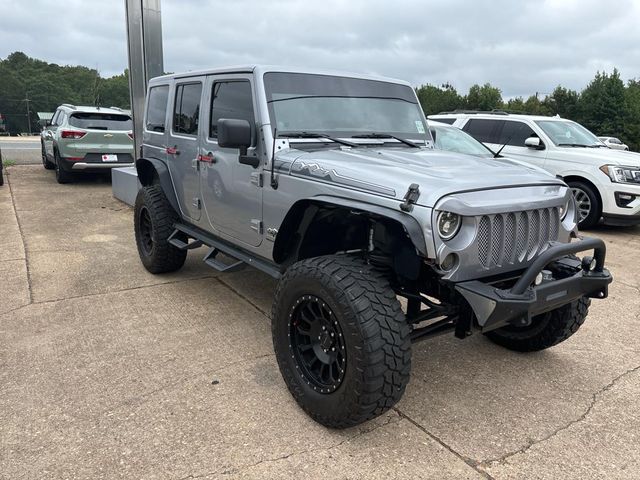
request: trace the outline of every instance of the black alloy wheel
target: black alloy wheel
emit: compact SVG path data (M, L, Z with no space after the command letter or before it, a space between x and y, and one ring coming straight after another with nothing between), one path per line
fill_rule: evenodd
M321 393L332 393L341 385L346 369L346 359L345 344L342 330L330 307L321 299L312 295L304 295L298 299L289 313L290 349L295 358L303 376L314 390Z

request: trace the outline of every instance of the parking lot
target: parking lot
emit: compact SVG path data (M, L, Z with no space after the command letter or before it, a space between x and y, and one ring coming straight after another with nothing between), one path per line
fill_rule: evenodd
M0 477L5 478L386 478L550 478L640 478L640 277L640 228L600 229L589 233L607 240L609 267L615 278L608 300L593 303L588 321L574 337L549 351L524 355L501 349L478 335L462 341L448 335L414 345L411 383L402 401L386 415L354 429L336 432L317 425L298 408L282 381L272 351L269 313L275 282L255 269L220 276L201 262L205 250L191 251L184 269L171 275L152 276L140 264L134 241L131 209L111 196L111 184L103 178L89 178L70 185L57 185L52 173L39 166L10 166L6 185L0 188Z

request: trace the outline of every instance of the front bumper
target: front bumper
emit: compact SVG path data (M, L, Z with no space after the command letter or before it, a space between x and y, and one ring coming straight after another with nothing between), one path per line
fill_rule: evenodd
M594 238L585 238L580 241L566 244L554 244L535 260L510 289L502 289L481 281L470 281L457 284L455 288L467 301L471 307L483 332L493 330L510 324L527 325L531 323L532 317L558 308L584 296L601 299L606 298L608 294L608 286L613 280L612 276L604 267L606 248L602 240ZM545 281L536 286L532 286L539 273L552 262L567 263L566 256L594 249L595 266L591 271L576 267L575 272L561 279Z

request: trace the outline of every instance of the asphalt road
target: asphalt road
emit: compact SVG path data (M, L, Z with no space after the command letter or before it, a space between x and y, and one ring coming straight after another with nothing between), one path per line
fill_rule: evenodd
M606 301L593 301L586 324L566 342L541 353L519 354L502 349L478 335L462 340L447 335L414 345L412 378L404 397L392 411L357 428L337 432L319 426L299 409L282 382L272 350L269 314L275 281L252 269L222 276L202 264L203 249L191 251L182 271L153 277L141 266L134 243L131 208L114 199L105 178L89 178L70 185L57 185L53 173L38 166L9 167L7 184L0 188L0 477L30 479L86 478L205 479L224 478L439 479L640 479L640 276L640 228L599 230L591 233L605 238L608 249L607 263L615 278Z
M39 137L0 137L0 149L2 153L3 160L11 162L20 165L37 164L41 163L41 149Z

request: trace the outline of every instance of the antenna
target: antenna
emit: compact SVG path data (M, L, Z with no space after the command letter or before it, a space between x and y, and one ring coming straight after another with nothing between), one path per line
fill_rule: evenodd
M271 186L274 190L278 188L278 182L276 177L275 176L275 155L277 136L277 127L274 127L273 143L272 150L272 165L270 179L270 184Z

